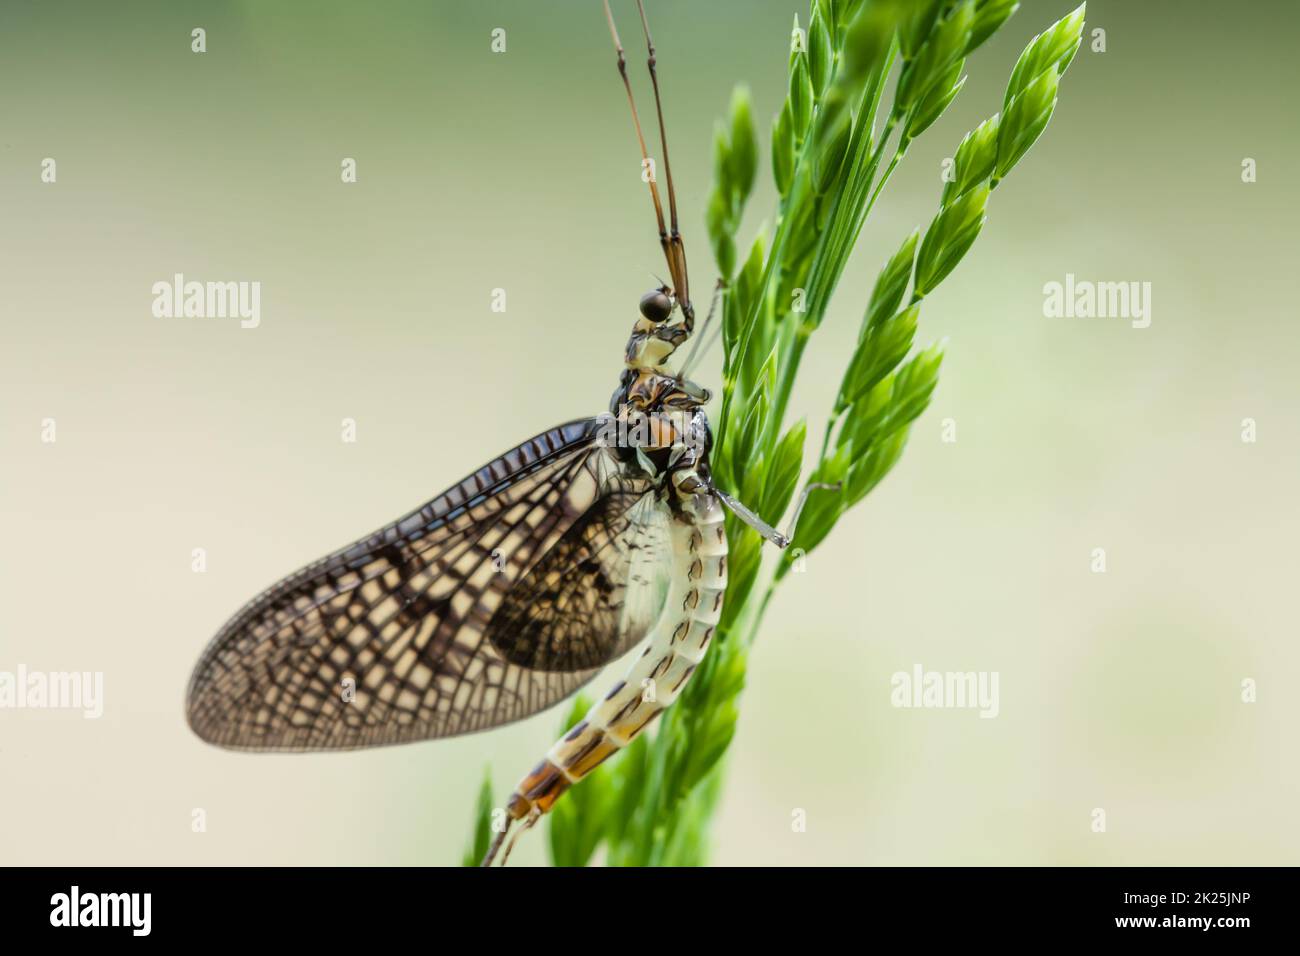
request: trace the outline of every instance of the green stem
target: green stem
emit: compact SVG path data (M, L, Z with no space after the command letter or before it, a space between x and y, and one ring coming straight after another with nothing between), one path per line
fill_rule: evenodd
M821 449L818 458L819 462L825 459L829 448L832 435L840 417L839 413L832 413L828 418L825 429Z
M778 431L783 420L800 362L805 349L811 329L801 323L796 328L787 354L780 364L780 371L775 392L771 420Z
M901 142L884 173L868 201L864 212L868 217L874 204L880 193L905 155L908 144Z
M786 242L790 218L787 213L804 200L808 177L804 174L809 168L817 119L815 111L793 167L790 189L779 205L773 239L753 306L744 324L730 376L724 379L723 400L718 426L719 446L723 445L730 430L728 426L736 379L736 370L743 368L753 331L762 309L767 307L774 275ZM828 87L833 86L839 73L838 57L832 63ZM884 70L886 74L892 67L897 40L892 42ZM778 414L775 418L778 430L783 416Z
M724 444L730 432L730 412L739 370L743 369L753 330L757 323L762 309L766 308L773 276L787 237L789 219L787 212L800 186L799 173L804 164L809 141L805 140L804 148L796 161L790 191L784 200L779 204L773 240L750 314L745 318L740 339L728 375L724 377L722 406L716 431L719 449Z

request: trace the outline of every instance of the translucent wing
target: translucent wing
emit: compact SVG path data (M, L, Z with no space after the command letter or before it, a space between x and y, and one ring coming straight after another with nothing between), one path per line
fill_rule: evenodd
M603 666L638 643L660 615L665 597L670 558L667 511L659 506L653 494L634 488L612 490L594 503L530 572L507 594L486 632L489 640L504 659L531 669L568 672L586 671Z
M638 641L657 615L653 597L662 572L646 568L651 554L664 558L662 518L646 483L622 476L611 454L597 443L598 419L589 419L554 428L508 452L432 501L388 526L284 579L244 607L214 638L195 669L188 693L188 720L199 737L222 746L254 750L342 749L408 742L481 730L526 717L563 699L592 677L602 665ZM592 611L582 653L529 652L525 640L509 640L502 612L531 627L536 639L553 648L580 638L570 616ZM550 628L520 619L515 589L523 584L536 593L538 580L557 581ZM589 561L598 563L607 582L626 581L594 599L568 581L591 579Z

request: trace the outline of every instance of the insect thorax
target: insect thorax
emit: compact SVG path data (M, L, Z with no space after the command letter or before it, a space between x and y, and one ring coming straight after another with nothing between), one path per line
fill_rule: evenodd
M709 400L709 391L688 380L676 378L659 366L626 367L612 397L609 413L601 429L601 440L624 466L646 474L657 481L674 498L677 492L693 494L708 484L708 455L713 438L702 405Z
M676 511L712 486L707 461L712 438L703 407L711 397L709 391L681 376L670 373L666 366L676 349L691 337L692 323L671 324L677 305L666 286L645 295L640 302L641 315L635 322L625 350L625 368L611 400L609 417L601 439L625 469L650 477L661 488Z

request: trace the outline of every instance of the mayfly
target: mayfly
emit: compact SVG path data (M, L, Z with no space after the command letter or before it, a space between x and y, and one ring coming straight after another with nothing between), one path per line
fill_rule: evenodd
M663 119L653 40L638 0L659 129L668 208L667 224L654 172L647 179L670 280L642 297L609 413L557 426L512 449L422 506L376 532L290 575L248 603L221 629L202 655L188 687L188 723L202 739L227 748L260 751L337 750L421 741L489 729L532 715L573 694L612 661L644 642L645 648L627 673L520 782L506 803L506 820L483 863L490 865L515 821L531 827L571 785L628 744L673 702L704 657L719 621L728 576L724 506L781 548L790 541L713 484L709 468L711 435L704 411L710 393L685 377L697 349L676 374L667 369L668 360L696 331ZM645 170L652 169L615 23L606 0L605 11ZM700 331L709 327L721 289Z

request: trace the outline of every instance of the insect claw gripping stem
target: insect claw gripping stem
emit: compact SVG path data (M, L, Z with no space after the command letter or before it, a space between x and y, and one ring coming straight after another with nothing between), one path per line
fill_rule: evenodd
M842 486L841 482L828 483L817 482L809 484L804 488L788 526L788 530L784 536L787 544L793 539L801 513L811 493L816 490L839 491ZM783 550L786 545L782 545Z

